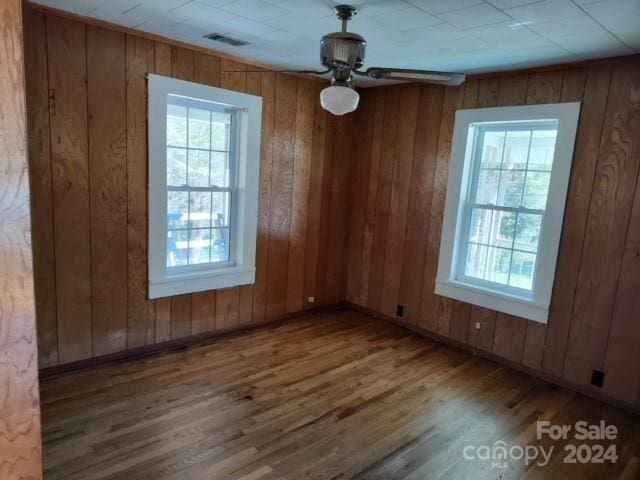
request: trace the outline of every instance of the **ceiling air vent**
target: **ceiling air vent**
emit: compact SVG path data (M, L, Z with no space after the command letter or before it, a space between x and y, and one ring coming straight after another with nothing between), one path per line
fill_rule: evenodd
M210 33L212 34L205 35L204 38L234 46L244 46L249 44L249 42L237 39L230 37L217 33Z

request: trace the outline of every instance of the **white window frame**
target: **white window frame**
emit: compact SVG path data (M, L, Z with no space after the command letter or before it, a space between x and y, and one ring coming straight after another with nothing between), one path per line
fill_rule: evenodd
M149 299L255 283L255 257L257 233L262 103L261 97L151 74L148 76L149 208ZM167 100L169 95L175 95L215 104L223 108L234 109L238 144L232 146L235 151L235 183L230 214L230 261L189 266L167 268L167 150L166 146L167 126Z
M439 258L435 292L440 295L546 324L548 318L565 206L580 108L580 102L555 104L461 110L456 112ZM542 222L538 253L534 273L532 292L514 288L495 288L490 283L479 279L473 280L463 275L461 255L466 251L465 238L468 227L464 223L467 199L473 178L473 151L477 126L495 123L525 123L557 120L557 136L548 194L546 210Z

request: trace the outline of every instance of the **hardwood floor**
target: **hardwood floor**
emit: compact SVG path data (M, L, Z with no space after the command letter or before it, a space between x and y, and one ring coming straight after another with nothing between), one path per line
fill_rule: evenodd
M110 365L46 380L41 384L46 480L238 479L475 479L512 478L631 479L640 476L640 422L637 417L490 362L350 310L308 317L273 327L221 339L214 343L119 364ZM563 445L580 441L536 441L536 420L548 420L553 424L572 424L581 419L593 424L602 420L617 427L618 439L596 443L617 445L617 463L563 464ZM499 469L486 460L465 460L463 447L491 445L500 440L512 445L556 447L547 467L525 466L524 460L513 460Z

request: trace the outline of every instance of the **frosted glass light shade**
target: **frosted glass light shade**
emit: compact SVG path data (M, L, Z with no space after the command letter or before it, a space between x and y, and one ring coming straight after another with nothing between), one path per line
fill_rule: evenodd
M333 85L322 90L320 96L321 106L326 110L337 116L341 116L353 111L357 108L359 101L359 94L351 88L343 86Z

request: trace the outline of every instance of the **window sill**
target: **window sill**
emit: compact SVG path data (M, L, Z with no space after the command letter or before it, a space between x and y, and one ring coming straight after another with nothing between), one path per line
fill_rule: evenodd
M436 286L435 293L439 295L497 311L545 324L547 323L549 311L549 306L538 302L500 292L498 292L456 281L448 281L436 280Z
M184 294L232 287L253 284L255 281L255 268L251 267L229 267L206 271L192 272L169 275L163 278L155 280L151 280L149 286L149 298L152 299Z

